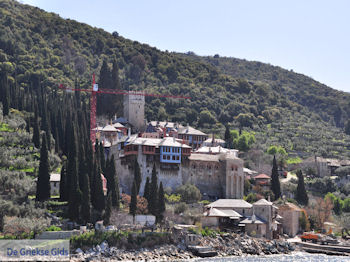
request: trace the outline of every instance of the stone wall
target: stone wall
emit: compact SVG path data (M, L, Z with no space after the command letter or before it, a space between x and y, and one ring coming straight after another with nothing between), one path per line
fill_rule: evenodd
M72 230L70 231L47 231L43 232L35 237L35 239L46 239L50 240L59 239L68 239L72 236L75 235L79 235L80 233L80 231L78 230Z

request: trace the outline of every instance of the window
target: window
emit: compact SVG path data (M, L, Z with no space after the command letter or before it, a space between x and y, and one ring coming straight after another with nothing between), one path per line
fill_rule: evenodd
M175 160L175 156L172 156L172 160Z
M168 154L167 159L168 160L170 160L170 156Z
M193 169L196 169L196 165L194 163L192 166Z
M179 156L176 156L176 160L179 160Z
M165 154L164 156L163 154L163 160L167 159L166 158Z

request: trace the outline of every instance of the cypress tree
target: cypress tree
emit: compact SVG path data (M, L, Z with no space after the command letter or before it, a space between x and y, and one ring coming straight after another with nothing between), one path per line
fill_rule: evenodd
M334 205L333 209L335 214L337 215L341 215L342 211L342 207L343 209L342 205L341 198L340 200L337 196L334 200L333 205Z
M157 221L158 223L162 221L163 219L163 213L165 212L166 208L165 204L164 191L162 182L160 182L158 198L158 208Z
M99 84L99 88L104 89L109 89L111 88L110 84L111 80L111 76L109 68L106 60L104 60L102 66L101 65ZM97 97L97 103L98 105L97 110L97 114L100 115L105 114L106 112L106 107L108 107L108 97L111 95L101 94Z
M112 106L110 109L110 114L115 113L117 113L117 115L123 115L123 95L117 95L113 97L109 95L110 103ZM113 63L112 71L111 76L111 88L117 90L122 90L121 85L119 77L119 70L118 65L116 60L114 60Z
M297 174L298 179L298 183L297 188L295 199L297 200L299 204L306 205L308 204L308 196L305 187L304 181L304 177L301 170L299 169L296 174Z
M50 179L49 168L48 155L46 139L46 135L47 134L43 133L42 138L42 146L40 152L40 158L39 171L37 183L36 197L36 201L45 201L49 199L50 197Z
M106 168L106 163L104 151L104 147L102 143L100 143L99 146L99 150L100 150L99 154L100 160L100 165L102 173L105 174Z
M345 122L345 133L348 135L350 135L350 120L347 120L346 124Z
M129 208L129 212L134 218L136 214L137 204L137 199L136 186L137 188L135 181L134 181L132 186L131 199L131 200Z
M47 107L46 102L44 102L43 107L42 117L41 122L41 130L45 131L47 138L47 144L49 152L51 149L51 133L49 123L47 111Z
M68 156L68 154L69 148L71 144L71 140L70 136L71 136L72 123L73 123L72 120L71 116L70 111L68 111L65 122L65 126L64 142L63 146L64 145L62 150L64 155Z
M112 209L112 194L110 193L108 193L107 197L107 201L106 208L104 216L104 225L108 225L110 224L110 220Z
M136 184L136 194L140 194L139 193L141 182L141 175L140 168L138 163L137 158L135 158L134 165L134 180Z
M273 162L272 172L271 179L271 189L274 194L276 201L281 195L280 186L278 170L276 159L276 158L274 155Z
M146 198L148 202L149 205L150 199L150 184L149 177L147 177L146 180L144 191L144 198Z
M78 166L79 173L78 178L79 182L80 190L82 190L82 187L84 178L84 174L87 173L88 173L87 167L87 163L85 159L85 150L84 145L82 141L82 137L80 134L79 139L79 149Z
M68 212L69 218L75 221L79 220L79 214L81 198L81 192L79 188L78 174L77 151L77 147L76 140L75 131L72 127L71 132L71 143L68 157L68 161L67 174L70 179L67 181L69 181L69 185L68 208Z
M120 198L119 183L119 179L116 173L115 163L114 159L114 155L113 154L109 162L109 172L111 184L111 189L112 201L112 205L118 209L119 211L120 203Z
M0 210L0 232L3 232L4 226L4 214L2 210Z
M233 148L233 139L229 129L228 125L225 126L225 131L224 138L226 145L227 148Z
M152 171L151 183L150 187L149 196L150 200L148 205L148 209L151 214L156 216L157 215L158 197L158 188L157 175L155 163L154 163Z
M64 129L65 131L63 124L62 113L60 109L58 113L56 128L57 126L57 142L59 145L60 150L63 151L64 145Z
M4 93L2 98L3 110L3 116L7 116L9 113L10 102L9 99L9 93L8 86L7 75L6 73L2 73L2 77L3 91Z
M91 211L90 202L91 204L90 197L90 191L89 178L88 173L85 172L83 175L83 183L81 186L82 190L83 202L82 200L81 211L82 221L85 223L87 223L91 221Z
M26 132L30 133L30 117L27 117L26 120Z
M67 201L68 199L68 195L66 191L67 190L66 186L67 174L67 163L66 158L67 157L63 156L63 161L61 170L60 185L60 200L63 201Z
M112 69L111 79L112 85L112 89L120 90L121 88L121 86L119 76L119 68L116 60L114 58Z
M33 138L32 136L33 143L36 148L39 148L40 146L40 133L38 119L37 107L36 106L35 113L35 114L33 126Z
M104 195L102 182L101 173L96 159L94 174L94 202L92 203L95 209L99 211L103 211L105 207L105 204Z

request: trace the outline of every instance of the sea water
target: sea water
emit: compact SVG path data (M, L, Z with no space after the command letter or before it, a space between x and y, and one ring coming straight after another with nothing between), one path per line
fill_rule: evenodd
M212 258L194 259L190 261L202 262L204 261L217 262L247 262L280 262L278 261L287 262L337 262L350 261L350 257L344 256L332 256L321 254L313 254L301 252L294 252L291 254L272 255L260 256L254 256L232 257L222 257L218 258L216 257Z

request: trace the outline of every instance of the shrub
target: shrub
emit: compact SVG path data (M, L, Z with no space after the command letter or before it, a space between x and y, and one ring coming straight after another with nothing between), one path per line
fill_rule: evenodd
M258 200L257 195L256 193L249 193L245 198L244 196L244 200L250 203L253 203L257 201Z
M346 212L350 212L350 198L346 198L343 202L343 211Z
M165 198L167 203L173 204L178 203L181 201L181 195L177 194L170 194L172 195L165 194Z
M183 213L188 210L188 207L186 203L182 202L178 204L175 206L174 212L177 214Z
M52 225L45 230L47 231L61 231L63 230L59 227Z
M39 218L33 218L23 217L25 218L17 217L7 217L5 221L4 232L6 234L11 234L16 236L19 237L21 236L26 237L30 235L33 230L35 233L39 233L42 231L48 226L49 222L47 219Z
M207 205L211 203L209 200L203 200L198 203L200 203L204 205Z
M217 232L214 230L212 230L207 227L204 228L206 229L202 229L201 232L202 236L204 237L208 236L209 237L216 237Z
M182 202L191 203L198 202L201 198L201 194L198 188L195 186L191 184L185 184L187 185L183 185L178 188L177 188L176 192L181 195L181 200Z

